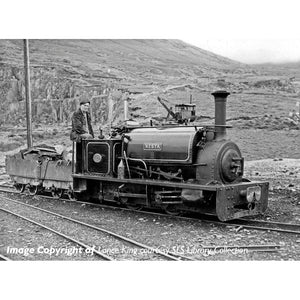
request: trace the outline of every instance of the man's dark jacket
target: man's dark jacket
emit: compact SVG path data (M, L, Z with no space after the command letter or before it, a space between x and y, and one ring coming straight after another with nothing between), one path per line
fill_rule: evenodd
M86 120L84 114L81 110L82 109L78 109L73 115L72 118L72 130L70 134L70 139L76 142L81 142L81 138L80 135L85 133L89 133L84 130L84 127L86 127ZM91 118L90 113L87 112L87 125L89 129L90 134L94 137L94 134L91 123Z

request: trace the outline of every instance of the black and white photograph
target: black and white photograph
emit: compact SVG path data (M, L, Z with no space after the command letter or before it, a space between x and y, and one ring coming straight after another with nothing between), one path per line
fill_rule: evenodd
M207 51L180 40L160 39L0 40L2 55L1 66L1 208L1 256L14 260L286 260L298 260L300 256L299 142L299 95L300 82L296 64L245 64Z
M194 286L197 281L195 274L183 275L186 266L211 274L225 272L237 263L244 263L237 269L243 272L243 266L271 266L266 262L286 262L298 265L300 258L300 40L297 30L296 6L288 6L289 2L245 1L244 6L238 1L199 3L188 1L144 2L130 1L126 4L113 0L114 4L98 4L88 9L83 2L82 20L80 7L76 1L74 19L67 7L50 7L46 17L41 11L20 14L24 26L12 27L6 32L2 25L0 40L0 256L0 267L14 263L47 264L52 268L54 261L61 268L81 266L87 263L99 271L109 269L115 285L122 280L116 273L118 266L126 263L126 269L141 270L145 266L158 272L170 268L168 285L178 284L182 277L190 276ZM142 279L134 271L129 273L131 287L140 286ZM252 267L247 277L247 289L256 284ZM150 289L156 284L154 272L143 284ZM156 275L162 287L162 273ZM43 23L48 23L47 30L43 32ZM183 265L183 270L177 270L176 265ZM28 30L35 26L33 33Z

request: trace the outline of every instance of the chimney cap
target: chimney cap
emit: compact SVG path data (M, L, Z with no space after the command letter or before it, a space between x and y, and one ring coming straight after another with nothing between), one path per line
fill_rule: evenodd
M229 94L230 96L230 93L224 90L219 90L214 92L210 95L213 95L215 97L222 97L226 98Z

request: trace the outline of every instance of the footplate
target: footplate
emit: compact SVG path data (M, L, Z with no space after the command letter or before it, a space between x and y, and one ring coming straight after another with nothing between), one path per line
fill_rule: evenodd
M227 221L225 220L235 219L247 216L255 215L263 213L267 209L268 201L268 194L269 182L246 182L233 185L222 186L217 188L216 193L216 213L218 217L221 221Z

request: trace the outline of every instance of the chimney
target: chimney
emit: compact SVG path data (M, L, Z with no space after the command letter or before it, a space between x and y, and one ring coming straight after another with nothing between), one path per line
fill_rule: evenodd
M230 93L226 91L221 90L212 93L215 99L215 139L220 139L226 136L226 106L227 96L231 94Z

